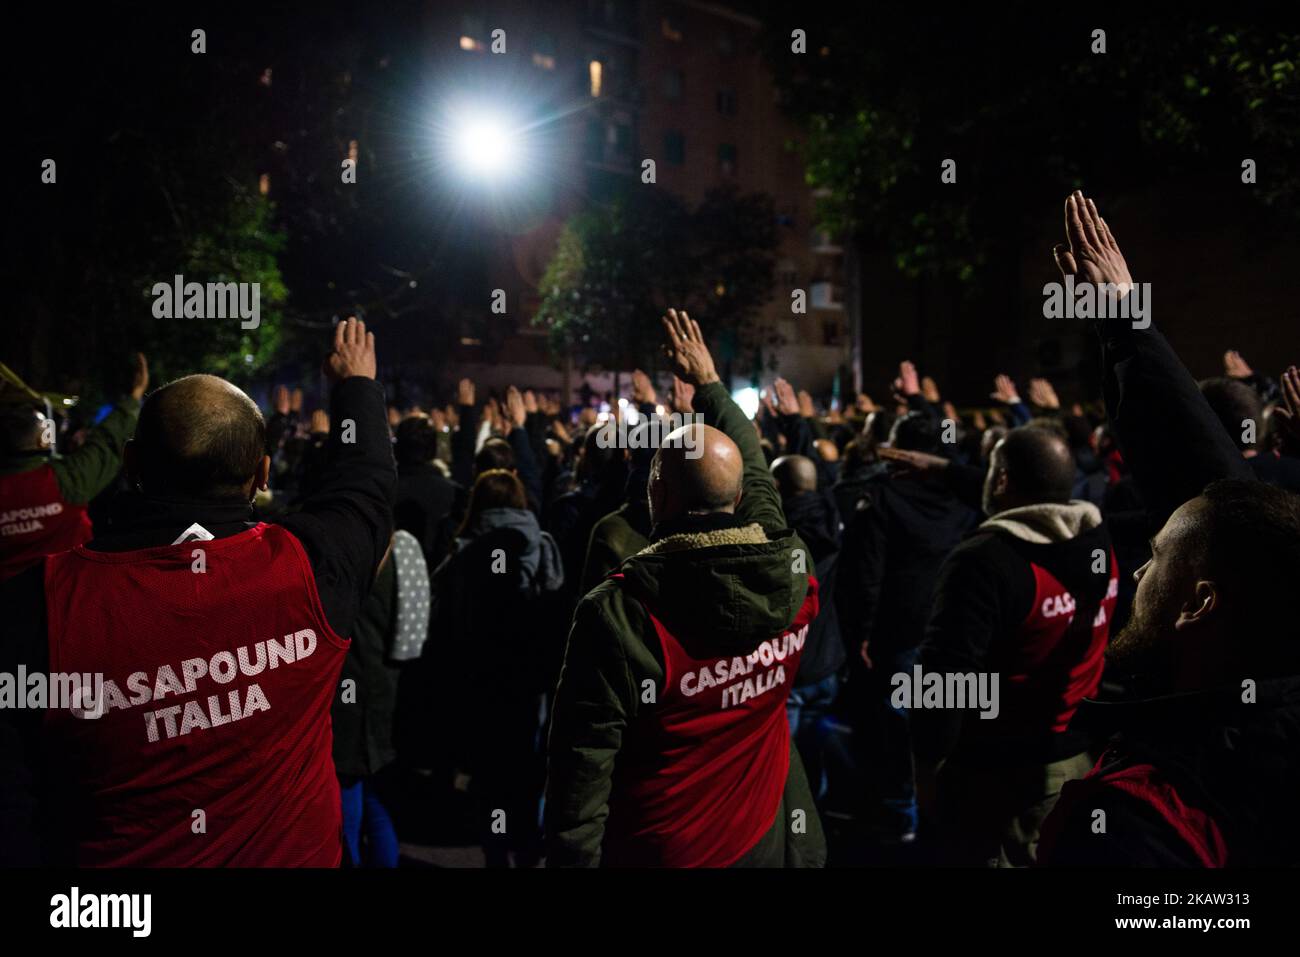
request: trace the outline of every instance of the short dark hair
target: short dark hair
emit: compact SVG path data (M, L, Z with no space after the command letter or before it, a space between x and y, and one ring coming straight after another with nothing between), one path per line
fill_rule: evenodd
M1257 442L1243 442L1243 420L1249 420L1255 423L1256 433L1262 432L1263 403L1258 393L1248 385L1238 380L1226 377L1217 377L1200 381L1199 389L1239 450L1254 448Z
M413 415L402 420L397 427L395 434L394 454L398 465L411 465L428 464L437 456L438 430L428 416L420 415Z
M1237 608L1243 619L1237 629L1241 641L1250 644L1240 650L1249 661L1276 674L1294 674L1300 666L1300 636L1290 609L1296 569L1300 567L1300 495L1258 481L1227 479L1211 483L1202 493L1206 506L1197 536L1202 564L1229 595L1242 598Z
M1064 504L1071 499L1075 481L1075 461L1065 438L1054 430L1028 425L1009 430L998 447L1008 475L1009 486L1017 497L1031 502Z
M929 414L918 411L910 411L894 422L890 433L893 447L903 450L929 453L933 454L938 451L940 443L940 435L937 423Z
M497 437L492 437L485 442L476 455L474 461L474 470L476 475L494 469L501 469L512 471L516 468L516 461L513 449L507 440Z
M179 386L185 379L168 384L151 394L142 405L133 442L139 454L141 471L153 489L203 497L242 495L244 485L253 477L267 449L266 424L258 406L245 394L232 388L227 394L203 393L192 387Z

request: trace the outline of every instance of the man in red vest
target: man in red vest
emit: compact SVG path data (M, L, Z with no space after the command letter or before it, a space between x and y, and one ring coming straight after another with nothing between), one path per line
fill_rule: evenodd
M131 390L89 434L81 447L64 456L52 457L54 423L30 406L16 406L0 411L0 579L5 581L46 555L71 549L89 540L92 532L86 505L110 484L120 471L124 446L134 430L140 402L149 382L146 358L137 353Z
M552 716L546 810L550 866L818 866L825 862L825 844L812 795L791 739L784 707L818 603L811 554L786 523L754 429L719 380L697 324L671 310L665 319L676 373L696 388L693 407L706 423L685 426L667 435L655 457L650 477L651 543L587 595L576 611Z
M93 676L91 696L69 701L4 702L0 712L0 863L70 862L85 866L337 866L341 859L341 807L331 753L330 707L353 625L390 540L395 477L382 388L375 380L374 338L359 321L340 322L325 370L333 382L328 468L301 509L274 526L258 521L251 502L268 477L264 418L240 389L215 376L191 375L159 388L143 404L135 437L125 448L126 471L137 487L90 543L48 558L0 586L0 606L15 626L0 644L0 673L59 676Z

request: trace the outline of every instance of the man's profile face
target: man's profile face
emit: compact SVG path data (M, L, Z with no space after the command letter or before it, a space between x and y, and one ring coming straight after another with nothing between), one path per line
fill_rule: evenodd
M1190 605L1195 597L1200 548L1196 534L1204 517L1205 501L1199 497L1179 506L1152 541L1152 558L1134 573L1137 586L1130 620L1112 641L1107 653L1108 660L1128 673L1168 673L1176 647L1176 624L1184 607Z

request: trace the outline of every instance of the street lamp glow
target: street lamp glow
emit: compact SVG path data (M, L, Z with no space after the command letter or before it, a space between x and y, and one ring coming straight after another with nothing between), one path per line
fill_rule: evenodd
M517 139L509 125L498 117L484 117L467 121L452 133L452 153L457 166L465 173L474 177L500 178L514 172L517 146Z

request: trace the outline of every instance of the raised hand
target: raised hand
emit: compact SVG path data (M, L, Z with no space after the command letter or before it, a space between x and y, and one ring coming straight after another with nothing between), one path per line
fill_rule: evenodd
M505 406L506 412L506 426L503 430L507 432L514 428L522 428L526 421L527 411L522 394L515 386L510 386L507 391Z
M921 390L918 374L915 365L909 360L904 360L899 367L899 375L895 382L896 389L904 396L911 396L920 394Z
M312 412L310 419L310 434L328 434L330 427L329 417L326 411L317 409Z
M1118 287L1118 298L1125 298L1132 286L1132 279L1124 257L1108 226L1100 215L1093 201L1084 197L1081 191L1075 191L1065 201L1065 224L1068 246L1059 244L1053 248L1054 257L1063 276L1075 276L1077 280L1097 284L1111 283Z
M525 410L527 414L533 414L539 412L539 404L535 393L531 390L526 390L523 394L523 399Z
M290 412L291 406L291 402L289 389L284 385L277 385L273 392L273 403L276 413L282 415L286 415Z
M922 396L931 404L936 405L940 403L941 399L941 395L936 382L932 377L927 376L921 379L920 387Z
M472 407L475 403L476 391L474 383L469 378L462 378L458 384L458 393L457 404L460 406L468 406Z
M1060 401L1050 382L1043 378L1031 378L1029 385L1029 396L1032 403L1041 408L1057 411L1060 407Z
M698 388L719 381L712 358L702 336L698 323L691 319L685 311L680 312L670 308L662 321L669 340L664 350L673 365L674 371L682 380Z
M632 375L632 401L638 405L645 404L655 404L657 397L655 389L649 376L643 370L635 369Z
M350 317L335 327L334 350L325 360L324 371L327 377L335 382L351 377L375 378L377 369L374 334L367 331L364 321Z
M991 398L1009 405L1019 404L1020 400L1014 383L1008 375L998 374L995 378L995 389L991 394Z
M1280 428L1288 440L1289 447L1300 448L1300 371L1293 364L1283 374L1281 380L1282 402L1275 407L1273 413L1276 417Z
M1225 375L1232 378L1248 378L1253 375L1253 369L1237 351L1229 350L1224 353L1223 359Z
M814 418L816 413L812 397L806 390L800 390L798 394L798 410L800 415L805 418ZM838 412L838 408L834 411Z
M290 401L290 410L296 414L302 411L304 396L301 388L296 388L292 390Z
M777 410L781 415L798 415L800 411L800 406L794 390L788 381L778 377L773 384L773 391L775 395Z

